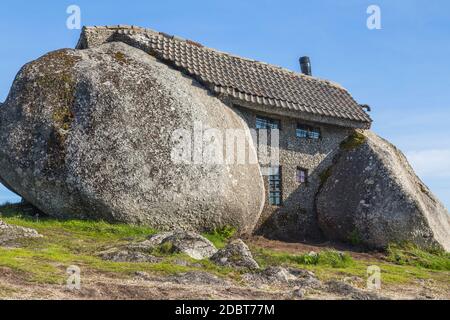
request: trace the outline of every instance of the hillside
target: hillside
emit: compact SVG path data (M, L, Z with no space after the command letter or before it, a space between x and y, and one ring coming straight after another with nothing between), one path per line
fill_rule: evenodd
M0 245L0 299L214 299L374 299L381 298L404 299L450 299L450 255L440 252L425 252L406 245L402 248L392 245L387 253L346 251L345 247L330 243L315 245L292 244L269 240L259 237L244 239L261 269L256 271L219 266L206 259L198 261L183 254L162 250L153 253L158 257L158 262L154 263L106 261L99 257L99 252L133 241L140 241L158 232L149 228L80 220L58 220L31 215L19 205L7 205L0 208L1 219L8 224L34 229L44 237L20 240ZM285 270L267 267L279 267L305 273L314 285L294 283L289 277L280 280L275 277L267 277L267 270ZM374 292L365 290L367 266L376 265L381 268L381 290ZM217 248L223 248L233 235L231 228L204 234ZM67 268L76 264L81 270L81 290L66 289Z

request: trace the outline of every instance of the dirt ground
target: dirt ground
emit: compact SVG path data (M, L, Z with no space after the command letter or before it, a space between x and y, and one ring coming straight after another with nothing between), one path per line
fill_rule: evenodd
M305 297L299 297L293 290L258 289L238 284L218 285L194 283L188 284L175 283L171 279L163 277L152 279L141 279L136 277L132 279L123 279L105 274L88 274L83 276L81 289L70 290L64 285L47 285L27 283L20 280L17 276L6 270L1 270L1 287L7 288L8 296L3 296L2 299L15 299L26 300L30 299L73 300L159 300L167 299L176 300L192 299L196 300L213 299L236 300L284 300L319 299L323 300L334 299L349 299L349 297L323 290L313 290ZM400 286L395 286L384 289L380 292L383 298L392 299L448 299L448 292L432 283L423 283L418 285Z
M14 299L25 300L32 299L67 300L118 300L183 300L192 299L196 300L213 299L236 300L285 300L318 299L322 300L337 299L351 299L351 297L337 293L329 292L325 290L312 290L304 297L298 296L294 290L276 289L258 289L236 283L224 285L195 283L187 284L176 283L172 279L161 276L153 279L143 279L136 277L129 279L117 278L112 275L91 273L83 275L81 289L70 290L64 285L47 285L25 282L8 270L1 270L0 281L0 290L7 288L7 295L3 294L2 299ZM379 293L385 299L449 299L449 292L432 282L425 282L414 285L400 285L382 289Z
M347 292L331 291L326 288L311 289L299 295L298 288L284 287L267 287L259 288L240 282L228 279L216 282L208 280L197 279L182 281L176 276L149 274L144 275L138 274L127 277L112 273L100 273L90 270L83 270L81 281L81 289L68 289L65 284L42 284L26 281L22 275L7 268L0 268L0 299L63 299L114 300L118 299L131 300L155 300L168 299L173 300L196 299L222 299L229 300L242 299L246 300L295 299L353 299ZM437 283L432 280L417 280L417 282L406 285L393 285L385 286L376 294L385 299L450 299L450 284ZM329 248L330 244L313 245L273 241L262 238L257 237L246 240L249 244L264 248L299 254L299 253L313 251L317 252ZM356 259L370 258L382 259L382 254L354 252L350 254ZM65 266L61 266L62 271Z
M360 251L354 247L349 247L351 246L345 244L332 242L326 242L313 244L297 243L292 243L274 240L270 240L260 236L255 236L246 239L246 242L255 246L262 248L286 252L294 254L302 254L312 252L312 251L317 252L333 249L334 250L347 251L354 259L373 259L384 260L384 255L380 252L371 252L369 253Z

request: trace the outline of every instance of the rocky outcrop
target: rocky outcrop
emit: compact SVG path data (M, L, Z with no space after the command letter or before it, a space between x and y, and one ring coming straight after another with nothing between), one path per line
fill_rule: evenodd
M203 271L189 271L191 272L182 273L170 276L163 281L167 281L180 284L187 285L195 284L200 285L204 285L206 284L218 286L229 286L230 282L217 276L207 272Z
M217 252L216 248L209 240L202 236L192 232L176 231L154 235L148 240L136 246L147 246L155 249L163 247L167 248L168 252L166 253L183 253L194 259L200 260L209 258Z
M329 238L342 241L350 241L378 248L385 248L389 243L410 242L423 248L438 247L450 251L450 217L446 209L415 174L404 155L393 145L369 131L354 134L342 145L342 149L334 164L324 176L326 179L317 197L317 208L319 224L325 235Z
M225 248L221 249L215 254L211 258L212 261L219 265L224 266L239 268L254 269L259 269L258 263L254 260L251 252L247 245L240 239L236 239L238 240L231 241Z
M207 259L214 255L217 251L216 247L206 238L193 232L176 231L166 232L150 236L147 240L140 242L135 242L101 252L99 254L103 259L120 262L149 262L154 263L162 260L152 255L154 254L170 254L183 253L194 259L199 260Z
M23 239L32 238L38 238L43 237L36 230L7 224L0 219L0 245L9 245L13 244L14 245L16 241Z
M348 300L391 300L387 297L382 296L375 292L364 291L349 284L341 281L335 280L331 280L326 283L324 289L331 293L337 294L337 295L341 296L341 299Z
M99 254L102 259L115 262L134 262L138 263L140 262L153 263L157 263L162 261L162 259L148 254L133 250L124 250L113 249L106 251Z
M219 163L209 152L216 136L206 136L206 128L213 128L222 133L228 129L239 129L247 142L246 150L249 157L255 158L256 154L247 126L236 111L211 95L192 79L160 62L145 52L122 43L108 43L97 48L82 50L60 50L49 54L23 67L17 76L7 100L0 108L0 177L16 192L46 214L63 218L89 218L149 225L160 230L179 229L199 231L233 225L242 233L251 233L260 214L264 200L264 185L258 164ZM177 153L182 142L195 140L201 132L205 134L199 143L182 155ZM189 134L184 136L173 134L176 132Z
M311 271L293 268L286 268L278 266L271 266L261 272L244 274L243 276L243 280L251 285L256 287L271 286L278 286L298 287L298 289L320 288L321 283Z

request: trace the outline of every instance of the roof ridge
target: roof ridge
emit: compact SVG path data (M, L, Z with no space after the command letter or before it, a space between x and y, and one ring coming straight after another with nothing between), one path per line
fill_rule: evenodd
M321 78L307 75L287 68L266 62L244 57L238 55L208 47L196 41L173 35L167 33L154 30L155 29L141 27L132 25L109 25L105 26L84 26L83 29L91 29L122 30L127 30L155 34L160 35L169 39L185 42L189 44L196 45L207 50L233 58L259 64L266 67L271 68L275 70L285 72L304 79L309 81L313 81L322 82L328 85L330 85L338 89L348 92L348 90L340 84L336 82Z

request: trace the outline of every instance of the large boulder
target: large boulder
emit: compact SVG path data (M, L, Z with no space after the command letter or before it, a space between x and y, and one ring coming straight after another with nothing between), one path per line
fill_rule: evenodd
M24 66L17 76L7 100L0 108L0 175L9 187L46 214L64 218L90 218L148 225L161 230L178 228L186 230L201 231L229 225L238 228L241 233L250 233L259 217L264 201L264 188L259 164L220 163L209 152L216 136L210 133L206 135L206 128L215 128L222 135L226 129L238 129L247 142L246 149L249 159L257 158L248 127L236 111L213 96L194 80L171 68L142 51L122 43L108 43L96 48L83 50L61 50L50 53ZM183 141L191 148L191 136L183 136L179 133L192 134L194 145L193 150L183 150Z
M374 248L382 248L391 243L410 242L424 248L434 248L438 247L450 251L450 218L446 209L415 174L404 155L393 145L369 131L357 132L343 144L339 156L335 159L335 163L323 177L328 177L324 183L317 197L317 207L319 224L325 235L334 240L359 242Z

